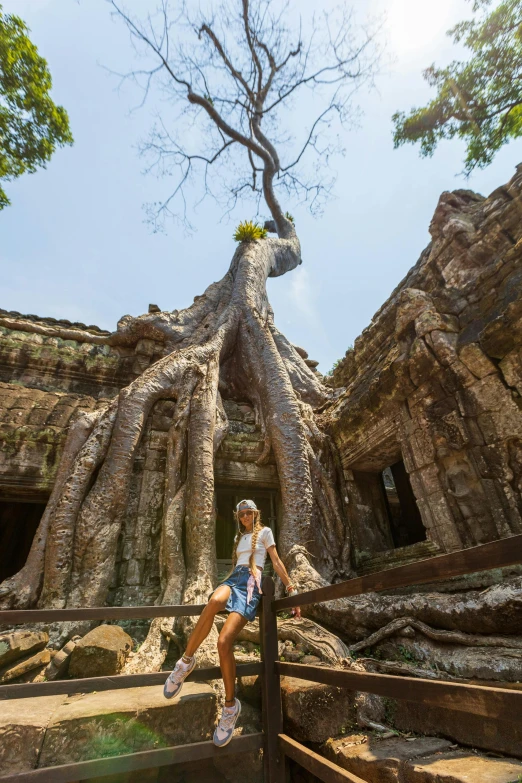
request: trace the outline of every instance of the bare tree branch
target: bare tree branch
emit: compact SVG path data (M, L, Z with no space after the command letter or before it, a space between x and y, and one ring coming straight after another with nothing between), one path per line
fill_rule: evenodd
M330 132L336 140L342 127L353 121L353 95L362 86L372 87L381 54L376 38L379 29L359 29L347 9L314 17L308 26L301 20L294 26L288 24L290 3L281 5L275 0L217 0L210 16L198 11L192 16L183 0L162 0L155 14L149 14L143 23L130 16L117 0L109 0L115 14L124 21L139 53L150 60L150 68L140 68L121 78L131 78L143 88L143 105L155 84L167 101L181 109L175 121L163 112L159 131L154 128L148 142L142 145L141 152L152 157L148 170L172 174L177 167L180 179L169 197L149 210L156 228L166 216L176 216L174 204L179 197L182 208L181 219L186 222L186 198L197 167L202 167L203 195L215 198L229 210L250 192L256 201L262 195L281 237L295 235L294 226L286 219L277 195L278 191L307 204L314 213L330 194L336 177L325 172L333 155L344 152L340 144L329 140ZM297 130L291 116L298 110L308 112L312 104L317 113L310 117L309 131ZM211 179L209 167L220 166L220 174Z

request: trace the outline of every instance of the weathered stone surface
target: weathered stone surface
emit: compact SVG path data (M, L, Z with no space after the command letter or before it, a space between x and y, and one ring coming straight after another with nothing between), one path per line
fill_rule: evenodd
M380 739L378 735L370 734L357 734L326 742L320 750L325 756L343 768L356 775L369 783L403 783L405 771L411 759L433 755L449 749L451 745L449 741L432 737L420 737L410 742L401 738Z
M65 700L66 696L48 696L33 699L9 700L2 702L2 707L0 711L0 774L4 775L27 771L36 767L46 729L52 715Z
M70 661L71 655L80 637L74 637L66 643L63 648L56 653L47 667L45 671L45 678L48 680L52 680L57 679L66 674Z
M398 700L388 700L387 712L392 725L400 731L412 732L442 736L471 747L478 748L522 759L522 729L519 723L511 722L506 715L504 721L470 714L462 715L455 711L432 706L428 710L423 704Z
M382 510L374 497L360 502L370 479L402 459L410 477L414 500L420 513L425 536L446 552L522 532L522 462L519 456L522 439L522 411L519 404L522 385L522 299L520 295L520 270L522 250L520 221L513 223L511 198L499 198L497 190L487 200L466 190L442 194L431 225L433 241L333 371L332 385L343 388L341 395L324 407L321 422L339 447L343 469L354 477L346 482L350 522L357 560L395 547L383 540ZM519 197L522 190L522 170L519 166L507 189ZM474 451L478 447L485 449L478 465ZM402 546L421 540L412 535ZM395 546L400 531L395 530Z
M522 764L514 759L491 758L462 749L452 751L450 741L431 737L422 737L381 739L372 735L354 735L327 742L321 749L325 756L353 774L370 783L518 783L522 772Z
M407 767L402 783L469 783L476 781L482 783L519 783L522 775L522 764L513 760L505 759L495 759L463 751L444 754L434 758L419 759Z
M344 689L312 682L295 678L283 677L281 681L281 688L285 731L297 740L304 742L323 742L346 731L347 727L355 725L355 707L354 694Z
M17 661L0 670L0 683L6 683L16 679L26 674L32 670L49 665L51 658L50 650L44 649L34 655L28 657Z
M155 686L103 692L69 697L56 709L48 726L39 761L39 767L72 762L157 748L174 744L186 744L210 739L214 726L216 711L216 696L210 685L195 683L186 683L180 696L170 701L164 699L161 687Z
M45 647L49 640L49 635L45 632L21 631L15 631L11 633L0 635L0 669L22 657L27 656L38 651Z
M123 668L126 659L132 648L132 639L122 628L116 625L104 625L99 626L91 631L78 641L72 652L69 667L69 673L72 678L92 677L118 674Z

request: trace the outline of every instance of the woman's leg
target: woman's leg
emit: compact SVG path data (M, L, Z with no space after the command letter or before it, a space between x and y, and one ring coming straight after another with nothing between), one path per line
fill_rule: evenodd
M217 644L225 692L225 706L233 706L234 702L235 694L236 664L233 652L233 645L240 631L247 624L247 619L237 612L231 612L228 617L220 633Z
M208 635L212 627L215 616L218 612L224 610L231 591L229 585L221 585L214 592L199 618L196 625L189 638L185 651L185 656L192 657L200 645Z

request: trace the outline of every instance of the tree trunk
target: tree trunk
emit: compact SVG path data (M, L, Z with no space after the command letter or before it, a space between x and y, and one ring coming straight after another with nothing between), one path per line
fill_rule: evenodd
M301 263L299 242L292 226L284 219L284 238L240 243L225 277L212 285L186 310L123 318L107 341L114 345L132 346L145 337L164 343L164 355L128 386L102 412L81 418L70 430L55 486L24 569L0 586L1 608L60 608L104 605L114 570L117 545L127 504L134 459L149 413L159 399L170 399L177 404L169 437L160 554L161 593L158 603L203 603L216 585L214 459L228 425L220 394L251 401L264 428L265 448L260 463L273 451L280 480L283 512L278 545L283 558L298 544L320 553L327 541L328 557L318 560L321 574L309 563L314 579L328 579L350 572L348 537L342 516L343 477L333 469L331 450L315 424L313 407L325 402L329 393L286 338L276 329L266 292L266 277L282 275ZM129 663L129 670L159 669L166 654L168 638L175 632L173 618L153 622L146 642ZM54 645L88 629L89 623L67 623L52 632ZM215 629L200 652L200 663L215 662ZM187 634L194 625L193 618L183 618L177 628Z

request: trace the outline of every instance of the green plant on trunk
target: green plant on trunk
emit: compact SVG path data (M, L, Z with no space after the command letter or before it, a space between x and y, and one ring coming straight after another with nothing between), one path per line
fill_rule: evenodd
M268 231L253 221L242 221L238 226L234 234L234 238L236 242L252 241L266 238Z

